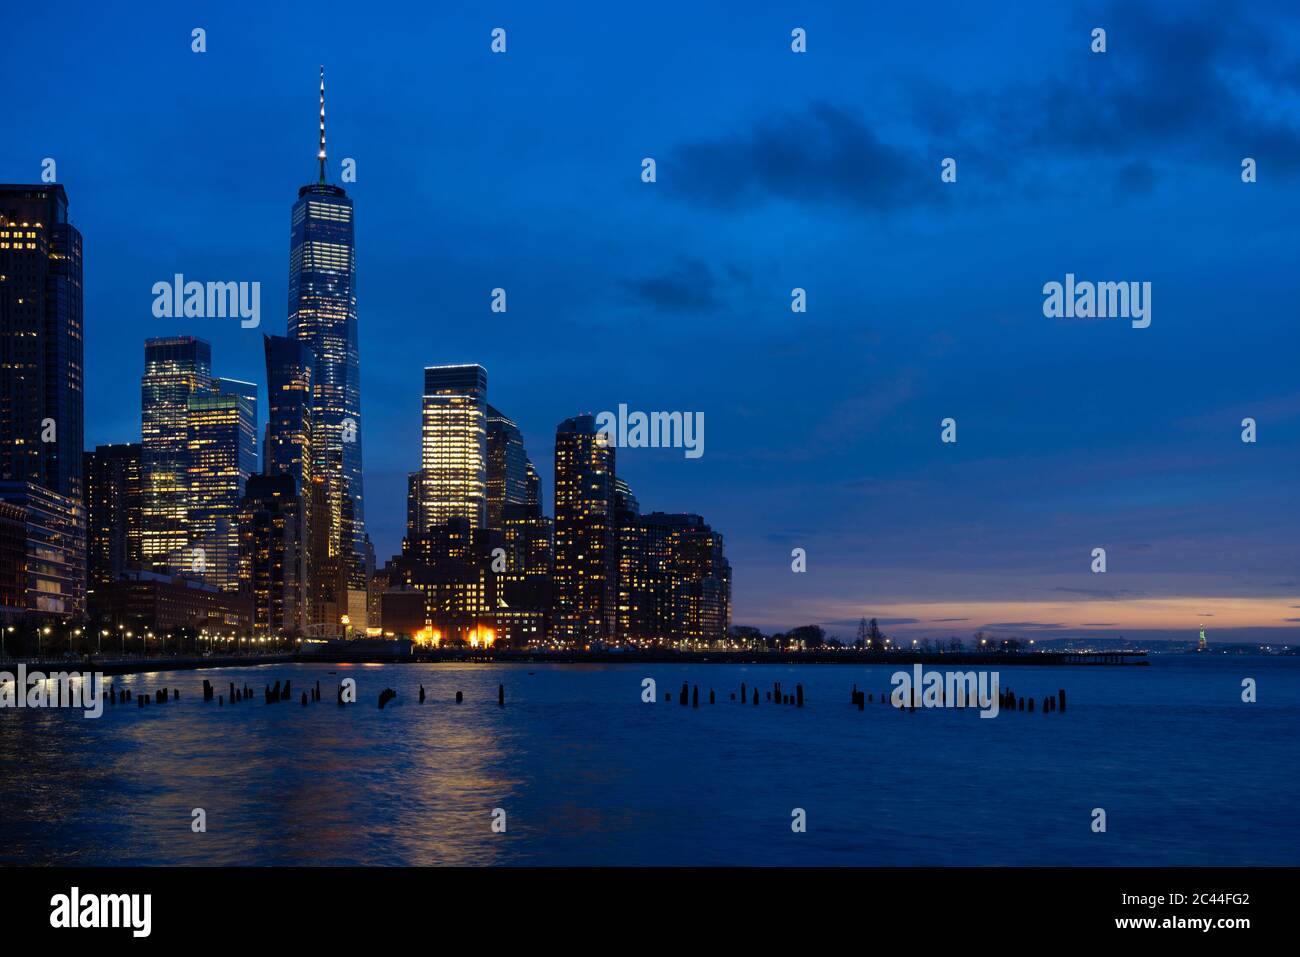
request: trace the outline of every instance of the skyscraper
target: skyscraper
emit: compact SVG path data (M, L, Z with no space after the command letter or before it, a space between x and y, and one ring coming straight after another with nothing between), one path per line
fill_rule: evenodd
M189 483L187 520L189 540L188 573L224 591L238 591L239 546L238 513L247 482L256 469L256 391L250 384L218 380L223 393L190 395L187 408L188 462Z
M503 528L504 509L507 504L523 504L527 502L529 461L524 446L521 432L514 422L489 404L486 408L486 437L487 465L486 470L487 526L498 531Z
M254 631L263 635L302 633L307 630L309 613L301 572L304 535L301 527L302 497L290 474L279 474L250 477L241 503L238 525L241 588L250 598Z
M268 388L268 416L264 471L268 475L287 474L292 476L299 494L307 493L312 474L312 416L314 355L300 340L277 336L263 336Z
M480 365L446 365L425 367L422 407L422 464L418 507L420 512L418 533L423 533L456 519L466 521L472 529L487 528L487 373Z
M189 401L192 396L213 394L210 347L206 341L190 336L146 339L145 345L145 371L141 383L142 403L141 478L143 491L141 548L144 562L156 571L186 570L189 541L189 448L188 425Z
M618 630L620 639L640 643L686 643L706 645L725 641L730 627L730 566L724 555L722 536L713 531L699 515L655 512L643 515L631 506L618 508L619 540L619 601Z
M312 472L335 489L330 498L347 497L349 521L330 524L348 537L338 544L349 588L366 588L364 510L353 206L344 189L327 183L325 132L324 76L322 67L320 85L319 181L300 188L291 218L288 312L288 334L310 349L315 361L312 382Z
M67 219L67 196L61 184L42 185L0 185L0 481L31 482L60 495L82 498L83 370L82 237Z
M109 444L85 453L83 467L88 528L88 575L90 588L120 580L128 572L139 569L142 561L141 539L142 488L141 483L141 446L137 444Z
M594 416L587 414L564 420L557 428L555 447L555 526L552 636L571 645L612 639L616 628L617 554L615 531L615 449L596 429Z
M310 349L294 337L264 336L268 389L268 418L263 468L267 476L283 475L292 478L297 500L286 528L293 541L285 543L286 578L292 595L286 599L293 620L290 626L304 630L316 620L333 620L337 617L333 609L325 610L325 596L317 593L321 583L315 569L330 570L338 565L330 559L330 535L313 535L313 506L320 499L322 534L329 531L328 502L318 491L312 472L312 417L314 357ZM329 599L337 588L330 582ZM276 506L288 514L288 504Z

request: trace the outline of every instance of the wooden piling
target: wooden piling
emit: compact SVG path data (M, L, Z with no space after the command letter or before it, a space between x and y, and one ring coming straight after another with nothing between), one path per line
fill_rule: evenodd
M710 689L709 696L709 702L711 705L715 704L715 691L712 689Z
M459 704L463 702L463 692L458 690L456 693L456 703Z
M1062 713L1066 710L1066 694L1065 689L1061 688L1059 691L1059 708Z
M301 703L304 707L308 705L308 693L304 691L301 696Z
M699 708L699 690L697 685L693 686L692 695L692 708Z
M802 709L804 702L804 693L802 684L800 683L796 685L796 706Z
M758 690L756 687L753 692L753 696L752 703L756 707L759 703L759 699Z
M504 684L499 682L498 693L498 705L503 707L505 703Z
M219 707L224 707L224 695L218 695L218 701Z
M386 688L379 694L378 705L379 710L383 710L387 703L396 697L396 692L390 688Z
M426 697L426 693L423 685L419 685L419 703L424 703Z
M1034 700L1031 695L1027 702L1027 711L1033 714L1034 710Z
M1017 706L1016 710L1021 712L1025 711L1025 702L1023 697L1019 697L1017 700Z
M683 682L679 699L680 704L685 707L688 703L689 690L687 682Z

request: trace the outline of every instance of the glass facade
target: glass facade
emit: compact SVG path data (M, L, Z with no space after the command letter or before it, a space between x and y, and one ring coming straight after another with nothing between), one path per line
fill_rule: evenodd
M422 534L454 520L464 520L472 529L487 528L487 374L483 367L476 365L427 366L424 372L424 391L422 405L422 450L418 533Z
M240 382L238 390L209 395L193 395L189 398L187 423L189 487L188 496L189 553L185 573L223 591L236 591L239 587L239 560L238 511L248 480L256 471L256 410L255 387ZM220 386L227 390L231 384L223 379Z
M352 202L341 187L320 183L302 187L291 217L288 322L288 334L309 350L314 358L312 381L312 449L311 472L336 488L334 496L347 496L349 521L332 523L349 537L337 547L344 556L349 587L365 588L365 544L360 392L353 211Z
M188 417L190 397L213 394L214 386L211 375L211 349L205 340L187 336L148 339L145 343L145 372L142 378L141 473L143 498L141 548L144 563L155 570L168 573L185 569L189 542L189 452Z
M615 528L615 449L597 433L594 416L584 415L565 420L558 426L555 443L555 503L552 638L574 646L613 639L616 626L617 574L617 544Z

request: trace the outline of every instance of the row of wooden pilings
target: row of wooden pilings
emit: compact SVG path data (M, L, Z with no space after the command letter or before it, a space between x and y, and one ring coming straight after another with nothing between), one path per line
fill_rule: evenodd
M291 683L288 679L282 684L277 679L276 684L264 686L264 701L268 704L291 700ZM229 686L229 698L232 703L246 700L252 696L252 689L247 686L238 689L232 681ZM303 706L320 701L322 696L320 683L317 679L314 687L301 693L301 702ZM203 680L203 699L206 703L215 699L223 707L227 696L215 694L215 688L207 678ZM393 688L386 688L379 694L378 705L380 710L399 696ZM344 683L340 682L337 689L336 700L340 707L347 705L344 695ZM499 682L497 702L500 707L505 705L504 684ZM422 683L419 687L418 701L422 704L426 701L426 691ZM460 705L464 700L464 692L457 690L454 701ZM124 694L130 699L130 690L125 690ZM164 692L157 692L161 697ZM180 697L178 691L174 695Z
M179 689L171 689L170 697L167 689L157 689L151 697L149 693L134 695L129 688L119 690L111 685L102 691L102 698L112 706L119 704L124 704L132 700L136 701L137 707L142 708L151 703L163 704L170 700L179 700Z
M765 692L766 701L782 704L793 704L798 707L804 707L804 692L802 684L797 684L793 694L783 693L779 682L775 682L773 688ZM699 685L690 686L688 682L683 682L678 699L682 706L699 707ZM740 703L744 704L750 701L749 689L746 683L742 682L740 688ZM756 685L752 690L752 705L759 705L759 690ZM711 688L708 693L709 705L716 704L716 692ZM672 692L666 692L665 702L672 702ZM737 692L730 692L730 700L737 701Z
M1036 710L1034 697L1018 697L1012 689L999 691L999 710L1028 712L1032 713ZM1042 701L1041 713L1064 712L1066 708L1066 691L1061 687L1056 695L1044 696ZM861 711L865 709L866 702L875 700L874 693L861 692L854 683L851 698L852 703ZM915 711L922 692L913 688L912 700L905 705L899 705L898 710ZM889 692L882 692L879 699L882 704L889 703L891 699ZM980 707L978 700L972 699L966 702L966 707ZM939 690L939 703L944 703L942 686Z

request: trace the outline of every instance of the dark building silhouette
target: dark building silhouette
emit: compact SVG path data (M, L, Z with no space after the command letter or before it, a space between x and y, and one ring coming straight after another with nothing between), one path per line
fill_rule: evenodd
M528 496L528 469L531 464L526 453L521 432L516 424L488 403L486 407L486 434L487 466L486 470L487 524L489 528L502 530L505 507L509 504L526 504Z
M83 388L83 270L81 233L68 222L66 193L60 184L39 185L0 185L0 481L35 483L59 495L82 498Z
M141 445L135 443L102 445L85 453L83 462L88 530L88 570L91 606L94 606L94 591L97 586L118 580L131 571L140 570L142 561L141 538L142 508Z
M259 635L302 634L306 631L306 617L309 600L302 577L304 558L301 499L291 474L253 476L248 480L238 519L240 548L239 555L242 592L249 604L253 631Z
M148 630L154 631L161 640L169 630L186 629L196 638L206 631L209 637L235 639L247 636L250 626L250 612L247 596L222 590L191 578L172 576L142 570L128 572L126 577L96 587L93 618L96 626L110 632L102 641L110 648L130 630L136 640Z

